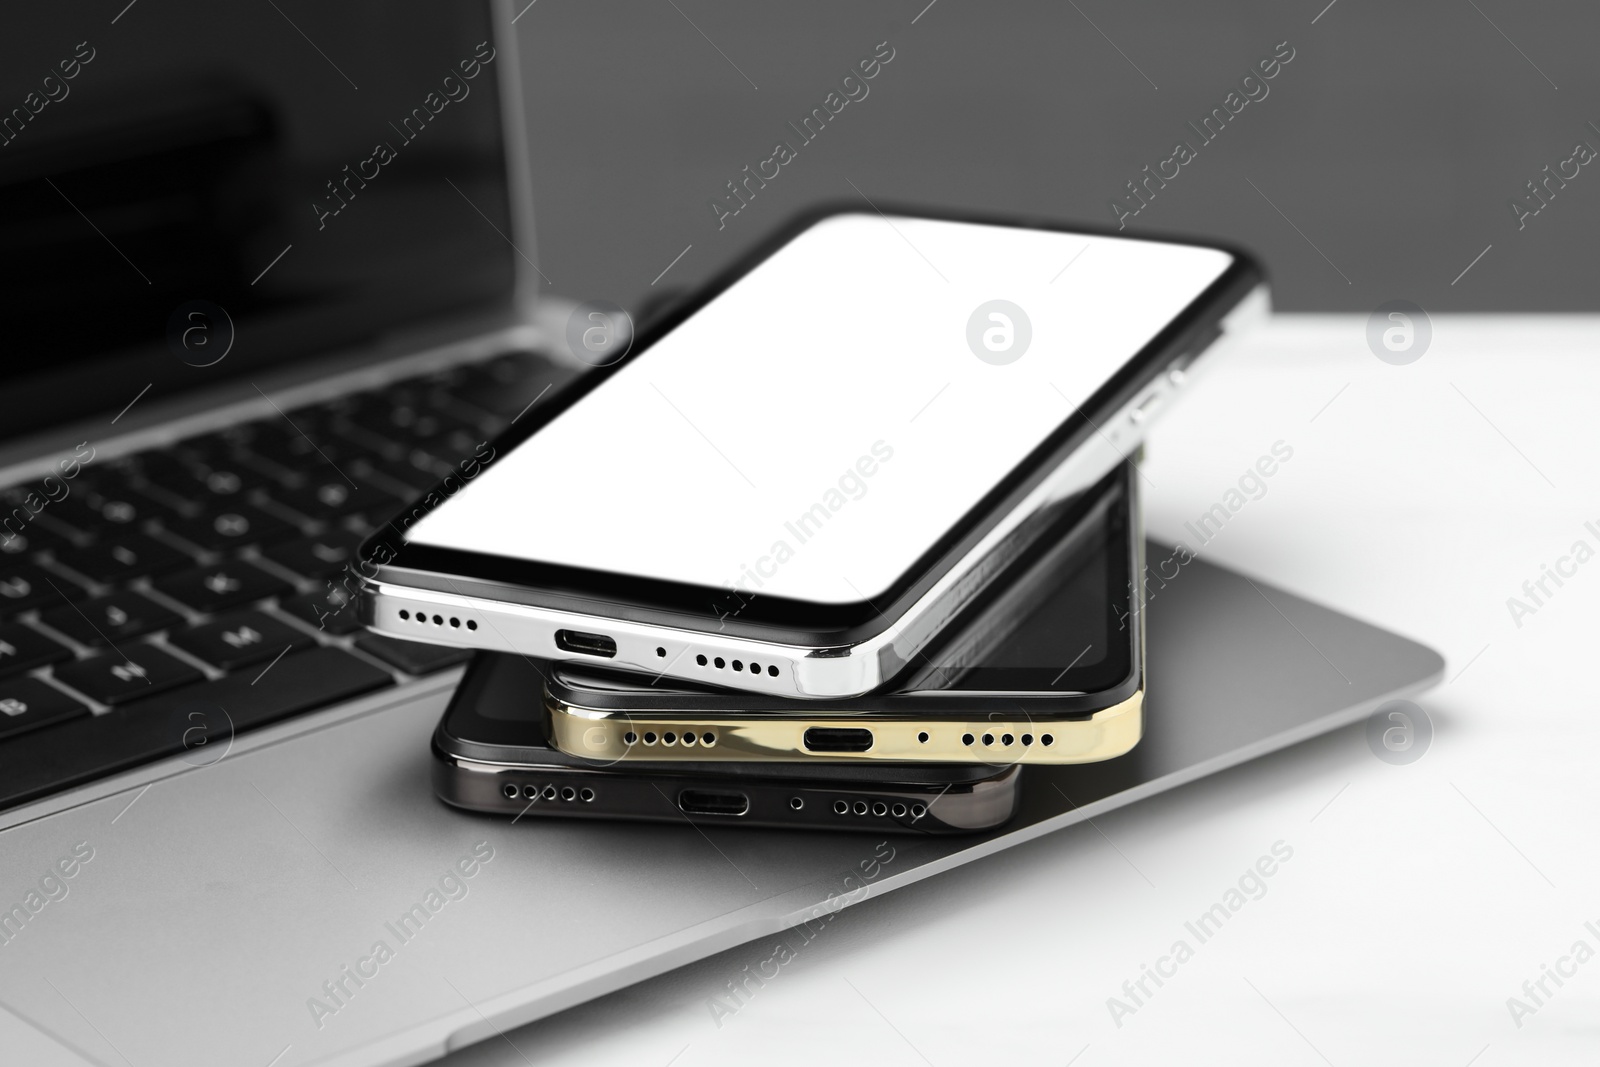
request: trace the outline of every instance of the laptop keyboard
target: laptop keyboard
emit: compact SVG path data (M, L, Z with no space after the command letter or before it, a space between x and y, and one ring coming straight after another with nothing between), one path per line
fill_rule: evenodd
M13 519L0 538L0 807L13 806L147 761L177 755L200 764L222 758L234 734L445 669L466 659L464 651L391 639L362 630L340 574L363 538L494 436L568 372L531 353L519 352L398 382L115 459L95 457L61 488L32 483L0 489L0 516Z

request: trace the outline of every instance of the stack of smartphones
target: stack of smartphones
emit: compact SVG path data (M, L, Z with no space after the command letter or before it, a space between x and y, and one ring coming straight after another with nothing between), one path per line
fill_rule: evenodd
M994 828L1013 815L1026 767L1113 760L1139 743L1144 699L1142 544L1134 454L1151 417L1178 390L1197 358L1266 304L1259 268L1229 249L984 220L842 210L805 217L680 306L614 352L604 350L609 311L593 311L596 370L520 419L474 478L438 488L365 544L365 622L388 635L479 650L434 735L435 789L451 805L504 814L954 834ZM832 262L869 260L877 266L872 287L794 306Z
M856 830L972 831L1002 825L1015 811L1023 763L1090 762L1122 755L1141 738L1143 683L1140 538L1132 467L1120 469L1091 494L1090 504L1037 561L962 631L925 652L923 666L887 691L860 697L799 701L503 653L482 653L470 668L434 735L435 790L447 802L473 810L510 814L707 821Z

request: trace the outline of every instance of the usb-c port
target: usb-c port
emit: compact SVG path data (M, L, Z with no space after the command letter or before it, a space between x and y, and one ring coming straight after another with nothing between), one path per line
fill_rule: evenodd
M741 816L747 813L750 805L747 795L740 793L725 793L695 790L684 790L679 794L678 803L681 810L688 814Z
M803 740L806 749L815 752L864 752L872 748L873 738L871 730L855 728L831 728L813 727L805 731Z
M567 652L607 658L615 658L617 651L617 645L614 639L603 635L567 630L558 630L555 635L555 641L558 648Z

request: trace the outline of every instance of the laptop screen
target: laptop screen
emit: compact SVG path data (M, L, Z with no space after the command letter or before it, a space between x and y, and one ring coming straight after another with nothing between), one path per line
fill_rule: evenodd
M148 383L157 397L361 341L426 318L487 308L511 295L514 269L497 77L508 58L494 49L488 3L435 3L422 0L260 0L237 4L198 0L113 0L109 3L12 5L0 15L0 283L5 311L0 363L0 438L98 411L116 412Z

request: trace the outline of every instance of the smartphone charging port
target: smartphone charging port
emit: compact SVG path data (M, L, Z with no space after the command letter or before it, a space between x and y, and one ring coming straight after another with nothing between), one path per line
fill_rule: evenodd
M694 790L684 790L679 794L678 803L681 810L688 814L741 816L747 813L750 805L747 795L740 793L729 793Z
M613 659L617 652L617 645L614 639L603 635L562 629L556 632L555 641L558 648L567 652Z
M858 728L828 728L814 727L806 730L804 734L804 744L807 750L815 752L864 752L872 748L873 736L870 730Z

